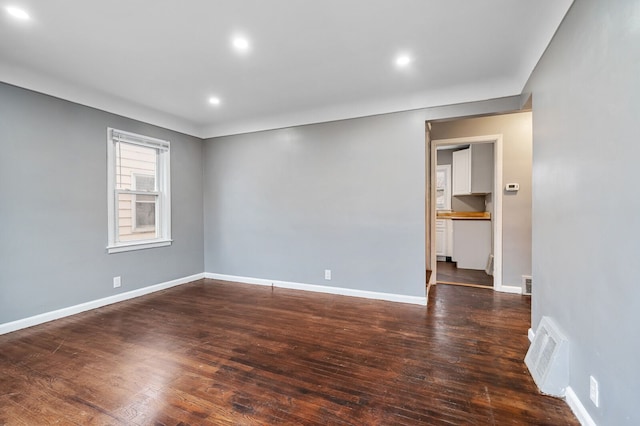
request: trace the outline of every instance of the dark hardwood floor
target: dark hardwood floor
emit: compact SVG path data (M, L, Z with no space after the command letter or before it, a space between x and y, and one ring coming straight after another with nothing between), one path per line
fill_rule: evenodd
M272 424L329 425L578 425L565 402L539 394L522 361L528 346L529 298L459 286L432 286L428 307L266 287L203 280L5 335L0 336L0 424L17 425L73 424L86 425L268 425Z
M461 284L476 285L486 287L493 287L493 277L489 275L483 270L477 270L457 268L456 262L451 262L437 261L437 270L436 283L452 284Z

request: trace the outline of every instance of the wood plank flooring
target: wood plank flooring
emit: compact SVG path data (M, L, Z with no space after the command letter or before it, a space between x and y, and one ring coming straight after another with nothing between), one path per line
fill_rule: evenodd
M526 334L529 326L529 298L466 287L432 286L428 307L266 287L203 280L9 334L0 336L0 425L76 424L81 425L269 425L273 424L334 425L578 425L565 402L538 393L522 362L528 345Z
M489 275L483 270L477 270L458 268L455 262L449 262L437 261L437 275L436 280L438 283L457 284L466 284L477 285L487 287L493 287L493 277Z

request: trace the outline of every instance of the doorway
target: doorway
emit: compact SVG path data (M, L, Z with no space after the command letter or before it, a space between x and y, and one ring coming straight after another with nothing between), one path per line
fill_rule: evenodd
M491 253L494 257L492 266L485 257L486 268L493 270L493 290L512 293L522 293L527 278L531 275L532 177L532 115L530 111L515 111L510 113L429 121L425 124L427 133L425 151L427 187L425 215L427 235L426 244L426 266L431 272L429 283L435 284L438 276L437 263L436 246L436 200L438 195L436 191L437 149L453 145L457 149L490 143L494 148L492 156L494 162L493 185L489 191L473 189L469 192L491 192L486 209L481 206L467 210L485 210L491 213ZM452 186L456 186L455 182L456 170L452 166ZM452 210L459 209L459 204L453 203ZM481 263L476 269L484 269Z
M430 227L435 230L430 242L432 270L429 283L458 284L489 287L499 291L502 289L502 192L502 134L431 140L429 145L431 178L431 202L429 206ZM453 156L453 161L444 161L438 166L438 153ZM468 205L468 208L459 208L455 205Z

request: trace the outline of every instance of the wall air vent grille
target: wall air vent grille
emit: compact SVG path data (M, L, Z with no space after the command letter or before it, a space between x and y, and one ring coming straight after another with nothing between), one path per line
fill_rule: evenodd
M537 373L542 376L549 368L552 358L554 352L557 346L557 343L553 337L553 336L548 335L546 340L542 347L543 347L542 353L540 355L539 361L536 366Z
M569 376L569 357L568 341L564 336L550 317L543 317L539 325L532 343L525 357L525 362L536 384L542 393L557 396L564 396L565 390L568 384Z
M523 275L522 278L522 294L527 295L531 295L532 291L532 277Z

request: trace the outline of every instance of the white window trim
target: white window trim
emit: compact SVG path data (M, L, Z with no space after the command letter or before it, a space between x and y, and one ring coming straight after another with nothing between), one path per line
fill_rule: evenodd
M108 237L107 254L167 246L172 244L171 233L171 207L170 184L170 142L163 140L111 128L107 128L107 193L108 215ZM156 208L156 226L158 238L146 240L117 242L118 220L116 209L116 198L118 192L115 187L116 168L115 145L117 141L153 148L159 150L157 169L157 175L156 187L159 192ZM131 193L137 191L127 191Z

